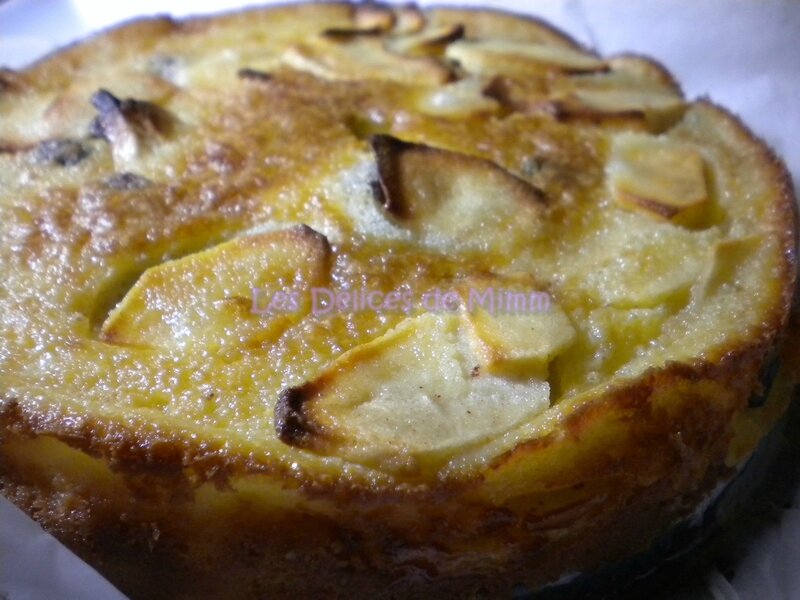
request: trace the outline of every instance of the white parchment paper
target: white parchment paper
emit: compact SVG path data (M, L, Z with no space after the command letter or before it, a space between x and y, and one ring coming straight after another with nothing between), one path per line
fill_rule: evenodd
M123 600L126 598L95 571L59 543L26 515L0 495L0 597L4 600L91 600Z
M634 51L658 58L676 75L689 99L706 95L735 112L787 162L797 187L800 176L800 2L789 0L647 0L439 0L420 4L479 5L541 16L603 54ZM177 16L234 8L244 4L236 0L139 0L134 3L91 0L8 0L0 5L0 66L21 67L49 51L99 29L138 15L170 13ZM0 600L77 599L118 600L122 595L12 505L0 497ZM795 494L794 502L783 511L782 518L752 541L747 557L729 580L718 572L712 573L701 596L718 600L797 600L800 596L800 493Z

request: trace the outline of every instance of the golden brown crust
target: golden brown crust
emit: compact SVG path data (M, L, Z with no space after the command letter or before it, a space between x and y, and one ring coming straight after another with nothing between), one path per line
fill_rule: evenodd
M632 507L616 520L597 519L585 539L586 547L579 550L568 545L571 540L554 541L546 551L529 543L525 557L505 566L502 571L494 571L490 565L474 565L471 573L455 578L438 572L436 549L416 553L388 537L383 540L384 547L363 545L358 535L342 535L333 524L306 517L303 529L299 531L253 516L238 525L250 535L220 535L214 539L215 546L202 556L203 569L197 569L198 559L187 555L184 548L158 542L169 535L169 529L143 523L125 526L102 518L90 523L88 530L105 534L84 540L74 520L69 526L75 528L60 535L83 558L94 565L131 598L189 598L194 597L233 598L249 597L300 598L367 596L378 598L428 598L432 596L459 598L484 592L488 597L506 597L523 587L538 591L544 583L573 574L560 569L566 561L605 565L634 551L646 549L651 537L671 525L673 515L652 510L652 503ZM30 491L21 486L5 488L16 504L36 515L52 530L57 523L36 510L42 493L35 502ZM387 548L406 559L401 567L388 571L374 559ZM510 515L481 515L486 528L508 531ZM554 516L540 527L558 529L572 519L569 510ZM683 499L687 505L701 501L711 488L706 484ZM289 548L281 542L265 545L262 540L296 540ZM289 575L298 571L306 575L300 578Z
M774 331L776 335L785 328L791 315L793 306L797 298L798 260L798 247L800 243L800 233L798 229L798 200L795 193L792 177L786 165L764 141L756 135L733 113L707 98L702 98L699 103L714 110L734 126L738 134L747 145L760 155L762 162L771 172L771 180L779 192L780 201L773 219L773 224L782 241L783 254L782 271L780 278L784 282L781 301L776 311Z
M120 52L145 51L158 39L174 32L178 26L174 20L166 16L133 19L98 32L86 39L77 41L69 46L59 49L39 59L28 67L25 72L30 79L56 88L66 86L72 74L84 67L86 63L96 61L99 56L104 56L105 61L117 60Z

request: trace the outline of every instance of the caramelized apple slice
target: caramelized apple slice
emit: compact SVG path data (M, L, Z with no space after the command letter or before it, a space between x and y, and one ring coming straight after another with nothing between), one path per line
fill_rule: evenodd
M484 90L487 86L487 82L479 78L471 77L449 84L429 89L419 94L416 99L416 106L420 111L431 115L455 118L464 117L471 115L492 113L499 110L500 104L494 99L484 94Z
M654 132L663 131L678 121L684 113L686 105L682 98L664 90L654 89L578 89L573 92L569 99L560 106L561 111L571 115L597 117L635 115L641 115Z
M679 90L665 80L637 65L626 62L625 70L589 74L558 78L551 85L550 96L557 101L559 111L562 115L595 118L606 118L624 116L638 116L644 119L652 131L656 132L665 130L681 118L686 108L685 102Z
M443 53L447 45L463 37L465 29L460 25L453 25L449 26L437 27L425 29L415 34L395 37L386 40L386 48L393 52L417 56L439 55Z
M327 35L311 41L291 46L281 55L281 63L292 68L308 72L318 77L336 80L384 79L412 84L431 85L446 83L452 79L452 72L441 62L431 57L421 57L405 56L388 51L383 45L380 35L362 35L339 37Z
M710 203L705 179L703 158L693 147L668 140L640 134L623 134L614 140L609 167L609 179L615 201L623 208L643 213L655 218L690 227L702 226L708 213Z
M475 308L466 315L474 334L475 349L489 373L515 378L536 377L543 380L547 380L549 363L574 342L576 333L566 314L542 292L534 290L510 290L504 289L491 292L505 298L499 302L518 305L516 309L503 313L492 313L482 308Z
M381 135L370 138L378 166L379 184L376 188L379 199L392 219L401 226L411 231L426 243L437 245L443 244L502 250L529 241L539 228L541 212L545 204L544 196L533 186L487 160L450 151L404 142L390 136Z
M382 467L419 466L417 458L443 459L462 448L484 441L540 413L549 406L549 385L545 380L529 379L521 383L481 372L481 356L475 353L463 330L463 318L457 314L427 314L404 320L399 326L379 338L345 353L314 381L283 391L276 405L275 426L280 439L288 444L311 449L322 454L336 454L351 460L381 463Z
M325 237L306 226L242 237L184 258L164 263L145 272L105 321L100 332L101 339L114 343L165 348L187 349L192 345L212 352L226 346L234 348L269 340L309 311L309 288L324 285L327 280L330 249Z
M452 60L456 61L468 72L489 75L506 75L522 77L554 71L579 72L589 72L606 70L607 66L605 62L592 54L576 49L558 46L502 40L462 40L449 45L445 55Z

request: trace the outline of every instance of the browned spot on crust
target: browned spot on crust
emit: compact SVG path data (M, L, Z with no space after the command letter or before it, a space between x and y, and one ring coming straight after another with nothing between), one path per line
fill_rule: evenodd
M24 144L13 142L8 142L0 141L0 153L7 154L13 154L28 151L35 147L34 145L30 144Z
M655 201L651 199L624 192L617 192L628 201L639 205L644 209L661 217L667 220L671 219L680 213L680 207L671 206Z
M24 88L24 76L20 73L11 69L5 68L0 68L0 93L7 92L18 91Z
M330 259L332 252L332 248L329 241L326 236L322 233L305 224L301 224L290 229L290 233L297 236L301 239L305 238L311 241L312 243L320 245L326 259Z
M385 31L379 27L372 27L363 29L355 28L333 28L327 29L321 32L322 36L331 40L336 41L345 42L358 37L374 37L382 35Z
M263 83L269 82L273 79L271 73L250 68L242 68L237 71L237 76L241 79Z
M413 149L416 145L405 142L388 135L374 135L369 138L369 142L373 150L378 168L378 178L377 185L373 187L378 202L389 212L401 218L407 216L406 211L407 202L397 193L403 188L399 179L399 161L403 152Z
M579 102L553 100L548 102L550 106L549 112L562 122L577 121L583 121L595 124L604 124L608 125L616 122L633 126L637 122L644 126L646 122L645 112L640 110L620 110L611 112L598 110L584 105Z
M311 396L311 390L307 389L308 386L286 388L279 396L275 409L274 423L276 431L280 440L289 445L304 448L314 446L314 439L319 436L320 432L313 421L305 414L304 406Z

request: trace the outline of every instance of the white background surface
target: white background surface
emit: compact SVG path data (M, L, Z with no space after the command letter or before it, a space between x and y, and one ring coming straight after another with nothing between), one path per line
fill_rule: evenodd
M788 163L797 188L800 173L800 2L785 0L651 0L647 2L614 0L437 0L436 4L479 5L509 9L541 16L605 55L629 50L655 56L675 74L690 99L705 95L733 110ZM196 0L192 3L175 0L140 0L134 3L90 0L9 0L0 6L0 65L20 67L56 47L131 16L172 12L176 16L241 6L236 0ZM4 500L0 499L0 600L87 598L112 600L121 597L100 578ZM795 600L800 598L800 502L784 512L783 523L765 531L732 582L716 574L709 582L709 597L727 600Z

